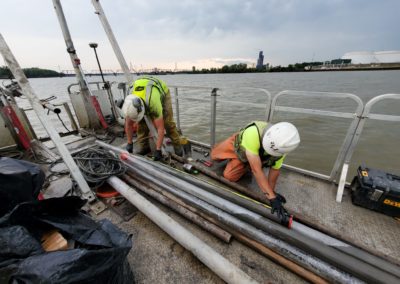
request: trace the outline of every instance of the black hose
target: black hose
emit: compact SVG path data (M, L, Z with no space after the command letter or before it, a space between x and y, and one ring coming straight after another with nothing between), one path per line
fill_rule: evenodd
M118 176L125 173L125 167L120 160L116 158L106 150L95 148L88 148L73 155L74 159L81 171L84 177L89 184L92 188L96 188L102 185L107 178L114 175Z

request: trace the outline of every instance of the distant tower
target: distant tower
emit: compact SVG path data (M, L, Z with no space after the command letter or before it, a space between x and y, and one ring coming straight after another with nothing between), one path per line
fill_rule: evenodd
M263 62L264 58L263 51L261 51L260 50L259 55L257 62L256 69L262 69L263 67Z

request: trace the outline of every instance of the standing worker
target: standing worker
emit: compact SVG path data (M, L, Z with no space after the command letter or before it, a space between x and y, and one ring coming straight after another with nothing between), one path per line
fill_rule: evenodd
M286 122L282 122L274 124L261 121L255 121L250 123L233 135L224 141L218 144L212 149L211 156L212 160L229 160L223 173L224 177L230 181L237 182L246 172L249 165L259 187L269 201L270 201L272 214L276 213L282 222L288 214L281 203L286 203L286 199L281 195L275 192L275 187L285 155L296 149L300 142L300 137L297 129L293 124ZM268 177L263 172L263 167L270 167Z
M154 153L154 160L160 160L162 157L161 149L165 133L171 140L176 155L183 156L182 146L180 144L180 136L173 118L171 98L170 92L164 81L153 77L139 77L131 86L132 90L130 95L127 96L122 107L125 118L125 130L127 137L127 151L133 153L133 144L132 140L133 134L133 126L135 122L138 123L137 134L137 138L138 144L134 153L144 155L150 152L149 135L149 130L143 117L147 115L154 124L158 137L156 143L156 149Z

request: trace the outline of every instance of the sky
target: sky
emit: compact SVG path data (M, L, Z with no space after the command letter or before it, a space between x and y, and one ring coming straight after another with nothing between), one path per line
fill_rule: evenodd
M216 67L238 63L255 64L260 50L264 52L264 63L284 66L298 62L322 61L340 58L344 53L354 51L367 51L400 50L400 0L189 0L101 0L102 6L128 64L136 70L157 68L166 69L190 69L195 65L197 69ZM34 67L46 68L58 71L71 70L72 66L53 5L52 0L0 0L0 31L20 64L23 68ZM97 50L103 70L120 70L119 65L93 6L91 0L61 0L75 48L85 71L98 70L94 54L88 43L95 42L99 44ZM5 65L1 57L0 65Z

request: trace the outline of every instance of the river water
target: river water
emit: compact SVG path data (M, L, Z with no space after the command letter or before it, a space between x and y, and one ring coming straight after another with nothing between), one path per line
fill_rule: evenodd
M322 92L349 93L358 96L364 104L377 95L388 93L400 93L400 71L355 71L353 72L265 73L229 74L167 75L159 76L170 86L196 86L209 87L210 89L193 90L189 88L179 89L181 129L186 136L206 143L210 143L210 102L195 101L196 97L210 100L210 90L214 87L220 88L218 100L225 101L217 103L217 142L227 137L250 121L265 119L265 105L268 99L264 92L247 89L251 86L268 90L273 97L282 90L290 90ZM273 121L290 121L299 128L302 142L298 149L287 157L288 164L329 175L351 120L347 118L322 117L314 115L296 114L281 111L275 113ZM400 148L396 146L400 143L400 127L399 122L367 121L351 163L349 180L354 175L356 167L362 163L372 168L380 168L400 175ZM357 105L353 100L333 98L331 93L317 97L308 95L283 97L277 101L279 105L354 113ZM75 77L30 79L33 88L42 99L53 95L57 96L56 103L68 100L67 86L76 82ZM388 100L378 104L373 109L375 113L399 115L400 100ZM41 136L46 136L32 113L34 127ZM107 76L106 80L119 82L125 79L121 76ZM50 117L59 130L64 130L56 117ZM101 77L88 77L88 81L100 81ZM26 101L19 99L19 104L26 106ZM116 96L120 95L119 91L115 90ZM243 102L233 104L228 101Z

